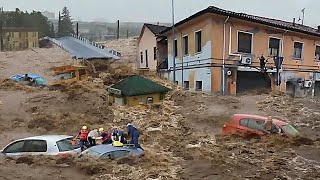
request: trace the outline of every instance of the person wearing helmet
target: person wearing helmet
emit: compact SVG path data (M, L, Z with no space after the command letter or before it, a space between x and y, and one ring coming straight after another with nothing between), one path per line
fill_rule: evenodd
M102 140L102 144L112 144L112 142L111 135L105 130L103 129L105 128L99 128L99 131L100 137Z
M114 128L111 133L111 136L112 142L117 141L121 142L121 143L125 144L125 141L124 136L122 131L117 128Z
M142 148L138 142L139 134L138 130L137 129L133 124L130 123L128 124L127 125L128 134L131 138L130 144L135 144L133 145L137 148L141 148L142 150Z
M78 135L77 135L75 139L79 137L79 144L81 148L82 151L84 147L85 145L88 149L88 144L87 146L88 140L87 141L88 137L89 131L87 127L88 126L83 126L80 131Z

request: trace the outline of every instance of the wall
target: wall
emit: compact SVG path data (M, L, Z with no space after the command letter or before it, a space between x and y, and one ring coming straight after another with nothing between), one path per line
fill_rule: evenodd
M35 47L39 47L38 38L38 32L28 32L22 31L20 32L7 32L3 33L4 46L4 50L10 51L11 50L22 50Z
M160 94L158 93L159 94L155 94L143 95L137 96L127 97L127 102L129 106L135 106L140 104L140 100L144 102L145 105L147 101L147 98L152 97L153 99L153 103L159 103L160 101Z
M195 21L191 21L182 26L178 28L175 35L175 39L177 39L177 57L175 58L176 64L176 80L181 87L184 81L189 81L189 88L191 91L195 91L196 85L196 81L202 81L202 90L208 92L212 92L211 81L211 77L212 75L210 67L202 67L210 65L211 61L211 18L206 15ZM168 33L168 66L169 70L173 70L173 62L174 62L173 55L172 42L173 38L171 33ZM196 45L195 38L195 33L201 29L201 42L202 52L196 52L195 45ZM188 55L183 55L183 45L182 38L187 35L188 37ZM173 82L173 71L169 75L169 79ZM182 64L183 66L183 73L182 70Z
M145 26L144 31L139 42L138 53L138 55L137 55L140 66L140 68L147 68L146 65L146 59L145 50L148 50L148 68L151 70L156 70L157 65L157 61L158 60L154 59L154 47L156 47L156 38L154 34L146 27ZM143 54L143 63L141 63L141 57L140 53L142 52Z

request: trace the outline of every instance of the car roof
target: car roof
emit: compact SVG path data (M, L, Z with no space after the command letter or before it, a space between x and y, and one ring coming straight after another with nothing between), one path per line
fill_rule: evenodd
M114 147L113 145L109 144L107 145L100 145L94 146L88 149L88 150L92 150L99 153L100 154L102 154L113 151L122 150L133 151L138 149L136 148L132 149L125 147Z
M54 141L58 141L69 138L72 138L72 136L66 135L40 135L42 136L37 136L29 137L22 139L19 140L36 140L34 139L39 140Z
M237 119L239 120L243 118L250 118L263 120L267 120L267 117L263 116L256 115L242 114L235 114L234 116L235 118L233 119ZM273 123L279 126L288 125L288 123L277 119L273 119L273 121L272 119Z
M28 74L28 77L32 78L35 79L33 78L37 78L42 77L36 74Z

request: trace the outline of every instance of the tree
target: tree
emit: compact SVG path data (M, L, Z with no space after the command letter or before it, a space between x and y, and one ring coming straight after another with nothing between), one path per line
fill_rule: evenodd
M59 22L58 26L59 26L58 32L58 36L60 37L64 36L68 36L72 33L74 34L73 24L72 21L69 10L68 11L67 7L64 7L60 16L60 12L59 14Z
M49 37L53 37L51 38L55 37L55 31L53 23L51 23L50 28Z

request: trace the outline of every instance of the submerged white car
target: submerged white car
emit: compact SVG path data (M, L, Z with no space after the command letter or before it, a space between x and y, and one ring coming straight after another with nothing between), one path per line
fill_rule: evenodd
M72 155L76 155L81 153L81 149L77 146L72 144L73 137L72 136L64 135L44 135L42 136L37 136L21 139L14 141L8 145L2 150L0 152L0 156L14 157L18 156L37 155L45 155L62 157L66 157Z

